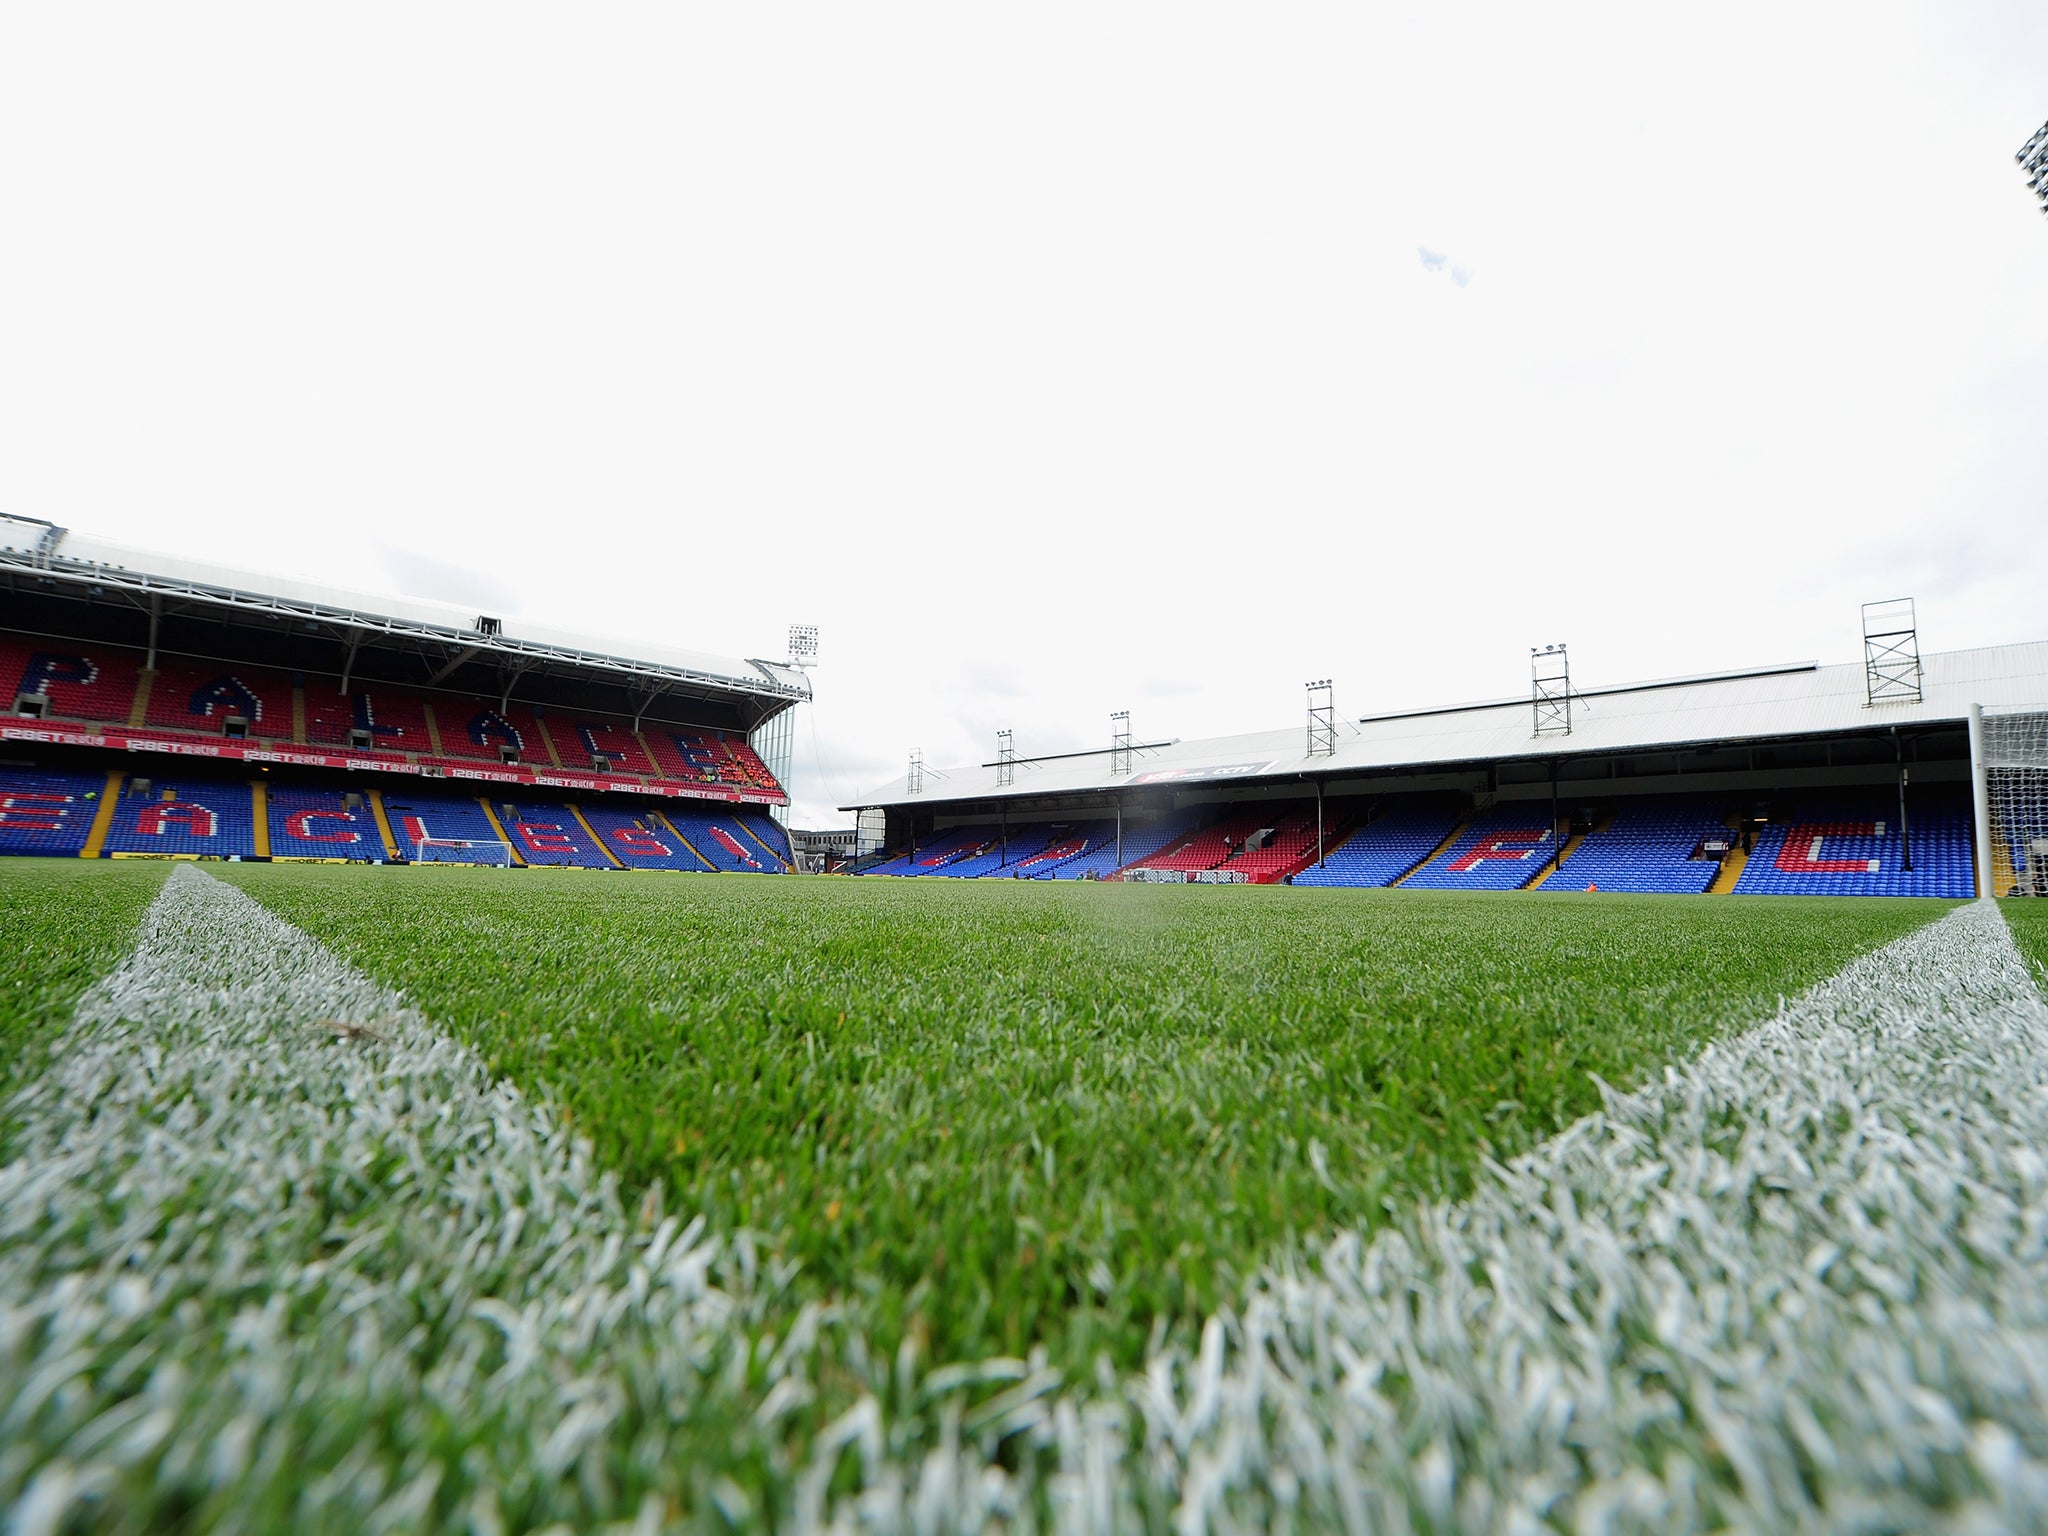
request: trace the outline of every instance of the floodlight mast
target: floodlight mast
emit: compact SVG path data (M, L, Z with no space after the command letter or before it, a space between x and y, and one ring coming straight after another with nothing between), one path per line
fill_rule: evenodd
M814 625L791 624L788 631L789 665L796 670L803 671L816 664L819 650L819 628Z
M997 787L1012 787L1015 782L1016 759L1013 742L1013 732L1009 729L1002 729L997 732Z
M1308 681L1305 685L1307 696L1307 755L1311 757L1334 755L1336 744L1332 679Z
M1567 647L1564 642L1531 649L1533 735L1571 734L1571 693Z
M1130 714L1128 710L1115 712L1110 716L1112 724L1111 775L1129 774L1132 770L1133 737L1130 727Z
M1917 624L1914 599L1909 597L1862 604L1861 608L1866 670L1866 707L1903 702L1918 703L1923 701L1922 665L1917 639Z

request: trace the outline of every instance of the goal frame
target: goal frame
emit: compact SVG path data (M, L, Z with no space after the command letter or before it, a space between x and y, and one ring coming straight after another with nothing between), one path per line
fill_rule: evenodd
M421 864L468 864L492 867L513 868L515 863L510 843L501 840L446 837L424 837L415 840L412 863ZM499 850L502 856L501 861L460 858L433 858L426 856L429 848L469 851L486 848Z
M1983 706L1972 704L1969 716L1971 768L1975 818L1978 889L1980 896L2026 895L2048 897L2048 709L1995 710L1988 728Z

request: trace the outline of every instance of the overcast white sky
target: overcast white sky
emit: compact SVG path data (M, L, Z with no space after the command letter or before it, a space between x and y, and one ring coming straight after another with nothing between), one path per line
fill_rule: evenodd
M553 625L779 658L790 621L822 626L817 703L798 728L798 822L897 772L914 744L937 764L988 758L1004 725L1025 754L1105 744L1114 708L1150 739L1294 724L1305 678L1332 675L1343 714L1525 691L1530 644L1566 640L1582 684L1857 652L1860 601L1913 594L1930 650L2048 635L2048 229L2012 159L2048 112L2048 5L2028 5L1363 8L1359 6L7 6L0 22L0 506L96 533L263 570L491 607Z

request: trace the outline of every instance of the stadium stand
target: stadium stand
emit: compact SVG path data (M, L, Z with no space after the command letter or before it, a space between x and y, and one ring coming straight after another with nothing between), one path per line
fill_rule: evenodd
M1403 880L1403 888L1508 890L1523 887L1541 871L1553 847L1547 808L1521 804L1496 807L1475 819L1453 846Z
M526 864L605 869L617 867L597 840L584 829L574 810L564 803L530 801L523 798L517 802L498 800L495 807L512 846Z
M641 733L661 776L684 782L731 785L736 787L771 788L776 782L752 747L742 739L719 732L698 732L650 729Z
M1545 890L1703 894L1720 869L1720 856L1697 856L1708 842L1732 838L1725 821L1726 803L1710 798L1660 797L1622 805L1610 822L1588 834L1544 883Z
M770 854L787 868L793 864L788 838L784 830L769 816L756 812L749 812L733 817L749 835L765 847Z
M1214 824L1191 831L1149 855L1129 861L1125 869L1170 871L1189 875L1226 868L1250 883L1274 882L1315 851L1315 812L1273 801L1231 811Z
M1181 810L1153 822L1125 827L1121 858L1123 864L1139 862L1185 835L1199 821L1200 811ZM1114 822L1101 825L1100 833L1087 851L1058 864L1038 878L1069 879L1103 879L1121 868Z
M996 841L978 853L951 860L931 873L957 878L1010 877L1015 873L1021 861L1042 851L1051 839L1047 828L1026 827L1009 829L1006 843L999 827Z
M935 874L946 865L959 859L979 856L1000 834L996 826L972 826L953 829L866 871L869 875L902 876Z
M271 785L267 787L266 808L272 858L371 861L383 860L385 853L367 796L359 792L330 789L311 789Z
M55 642L35 642L9 636L0 639L0 685L7 689L0 705L13 714L24 695L48 698L47 717L95 724L126 724L132 707L137 683L137 657L115 646L82 648Z
M634 868L705 872L715 868L654 813L586 803L579 807L593 830L625 868Z
M665 807L663 814L668 823L717 869L724 871L778 873L785 872L783 864L744 823L767 819L750 815L710 815Z
M504 762L504 749L511 748L521 763L551 765L539 724L531 709L511 704L501 711L496 704L477 701L439 700L433 706L440 744L439 759L459 763L485 762L495 764Z
M465 797L417 795L408 791L386 792L384 798L386 813L403 859L414 859L418 842L427 837L503 841L478 799Z
M118 797L104 848L110 854L182 855L200 857L251 857L257 852L253 795L246 782L131 779Z
M1038 851L1013 860L1010 870L998 872L1034 879L1058 879L1070 865L1114 842L1114 822L1091 821L1077 824L1057 824L1050 828L1044 846Z
M1791 818L1765 826L1735 888L1736 894L1808 894L1969 897L1975 893L1969 800L1959 792L1917 790L1910 803L1913 870L1906 870L1895 797L1849 793L1817 794L1801 797Z
M1459 818L1452 809L1440 805L1385 810L1332 849L1321 866L1310 866L1292 877L1295 885L1377 888L1391 885L1427 858L1453 830Z
M248 738L290 741L293 729L292 687L288 676L253 667L224 665L181 659L162 659L150 692L145 719L150 726L221 737L231 720L244 720Z
M540 720L541 726L554 745L555 754L565 769L649 777L658 776L658 770L627 723L549 715Z
M1250 883L1274 883L1313 863L1317 845L1317 814L1314 806L1278 813L1269 808L1260 827L1222 867ZM1346 827L1326 821L1323 831L1326 846L1331 837L1341 837Z
M106 782L106 775L0 769L0 855L76 856L84 849Z
M385 753L431 755L431 741L419 698L398 688L356 686L348 695L341 694L331 680L308 681L303 688L306 743ZM367 745L359 738L367 734Z

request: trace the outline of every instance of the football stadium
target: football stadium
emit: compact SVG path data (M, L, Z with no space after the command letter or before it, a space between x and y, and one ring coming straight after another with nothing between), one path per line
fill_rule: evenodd
M0 125L9 139L0 509L0 1520L6 1536L714 1536L1450 1536L2048 1532L2048 666L2039 443L2048 394L2048 126L2032 135L2048 21L2023 7L1798 8L1712 19L1652 8L1145 7L410 9L402 20L218 7L0 11Z
M784 826L790 709L811 691L802 663L663 653L207 567L11 519L0 561L7 597L0 904L15 943L5 1014L10 1156L0 1175L10 1494L26 1527L594 1528L1518 1528L1529 1517L1694 1528L2048 1507L2029 1447L2048 1367L2036 1149L2048 1129L2047 917L2048 773L2048 641L1923 655L1910 603L1866 608L1863 658L1580 688L1560 646L1533 652L1529 697L1346 720L1313 682L1299 727L1189 742L1141 739L1120 716L1101 751L925 765L857 802L866 850L802 876Z

